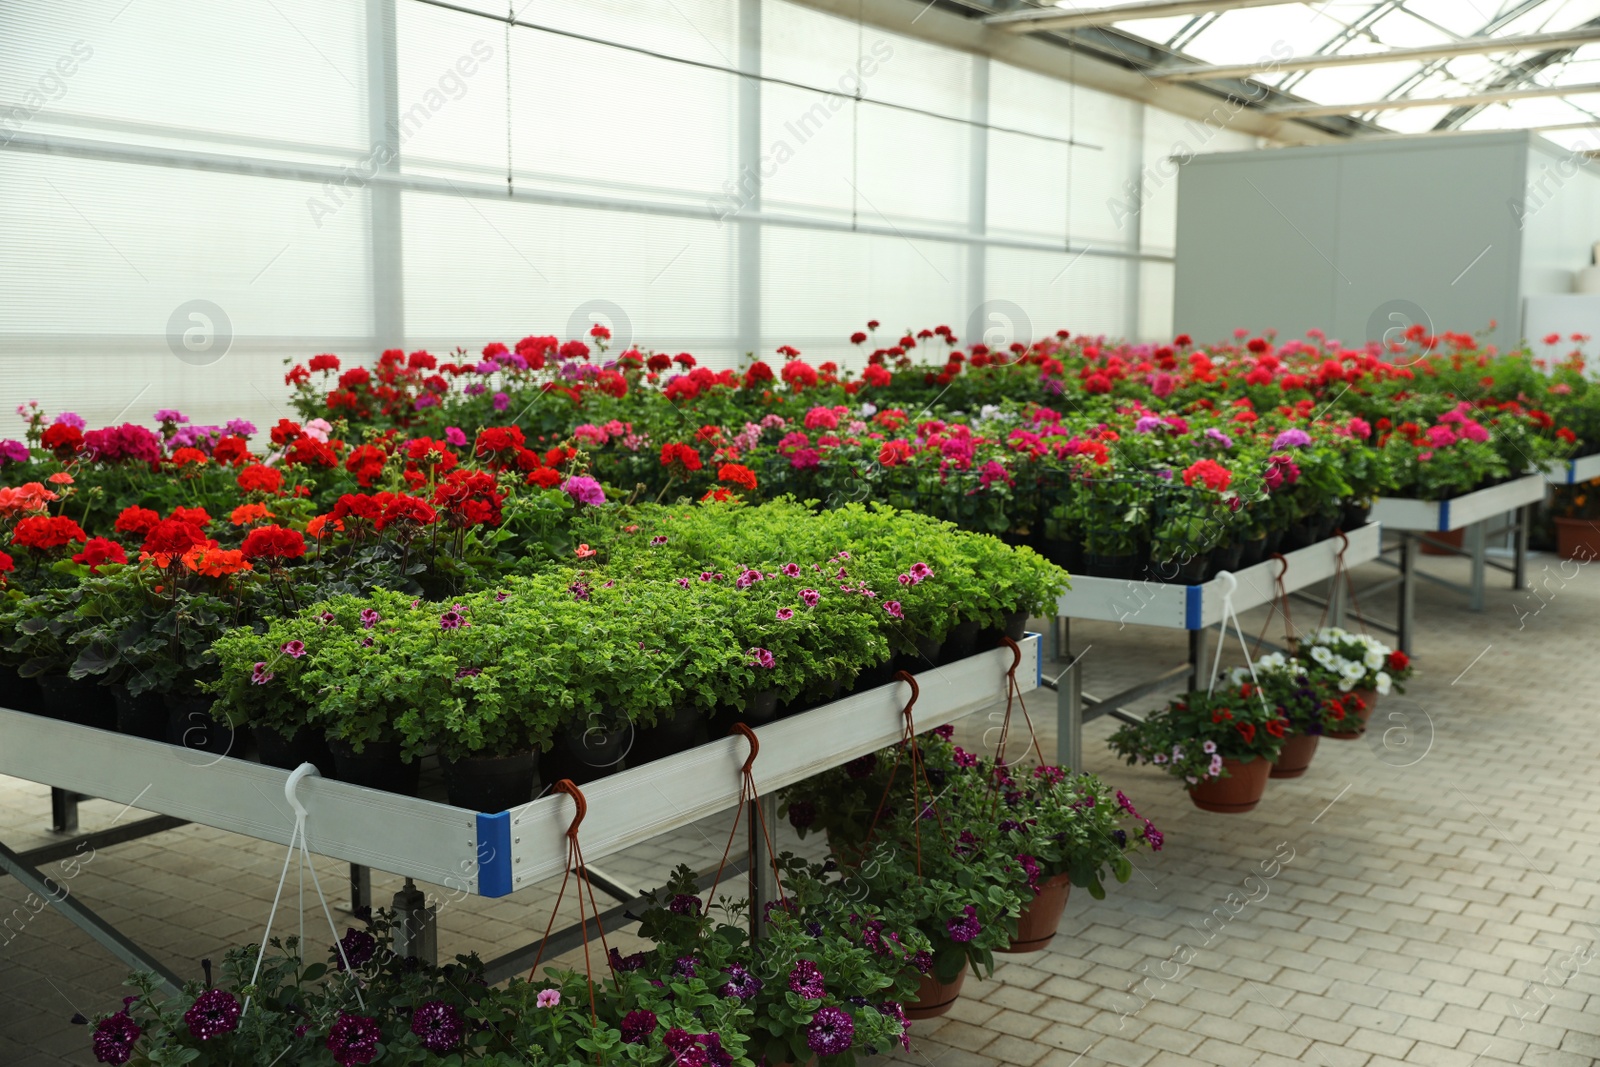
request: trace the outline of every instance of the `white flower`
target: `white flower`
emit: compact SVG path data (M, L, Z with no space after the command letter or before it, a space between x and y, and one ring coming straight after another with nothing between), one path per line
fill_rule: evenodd
M1354 688L1354 682L1347 676L1340 678L1339 688L1341 692L1348 692Z
M1387 672L1379 671L1376 677L1376 683L1375 687L1376 691L1379 695L1386 695L1391 691L1392 681L1391 677Z
M1318 664L1326 668L1332 668L1335 658L1332 652L1324 646L1318 645L1312 648L1310 654L1312 659Z
M1231 684L1235 685L1239 685L1249 676L1249 672L1247 668L1240 667L1232 669L1229 676Z
M860 413L863 418L870 418L878 412L877 406L870 402L863 402L860 407Z
M980 407L980 419L985 420L993 419L1000 415L1002 410L998 405L987 404Z
M1376 650L1369 649L1363 658L1363 662L1365 667L1370 670L1379 670L1384 664L1384 655Z
M1216 753L1216 746L1214 742L1207 739L1203 744L1203 751L1208 755Z

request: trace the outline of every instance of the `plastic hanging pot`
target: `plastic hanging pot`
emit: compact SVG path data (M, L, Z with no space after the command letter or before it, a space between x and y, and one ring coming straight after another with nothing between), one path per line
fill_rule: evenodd
M1029 614L1025 608L1019 608L1014 610L1007 615L1003 635L1016 642L1021 642L1026 635L1026 630Z
M417 794L420 771L420 761L405 762L402 758L402 745L398 742L367 742L358 753L350 743L329 738L328 745L333 754L338 779L348 783L382 791L412 796Z
M0 668L0 707L31 714L42 714L40 693L36 679L22 677L13 667Z
M109 690L93 681L73 679L64 674L39 676L38 683L42 712L45 716L76 724L114 731L116 725L116 710Z
M123 734L164 742L167 737L169 714L163 695L156 692L148 691L136 697L131 695L125 685L110 687L115 709L115 723L117 731Z
M1064 872L1051 877L1039 886L1039 892L1030 900L1025 902L1018 917L1018 930L1008 946L997 951L1008 953L1022 953L1038 951L1046 947L1054 938L1067 902L1071 886L1070 876Z
M1360 699L1363 706L1354 713L1362 726L1358 729L1347 732L1328 731L1328 736L1341 740L1353 740L1362 736L1375 711L1379 698L1378 694L1374 688L1352 690L1350 694Z
M1273 764L1269 776L1274 779L1293 779L1304 775L1313 759L1319 739L1319 735L1302 734L1286 740L1277 759Z
M967 972L965 965L953 981L946 983L939 982L931 973L920 976L917 993L913 999L907 1001L904 1006L907 1018L911 1020L923 1020L935 1018L947 1014L959 997Z
M1227 546L1214 549L1211 554L1211 561L1214 569L1213 573L1219 573L1225 571L1233 572L1238 570L1242 561L1243 545L1239 542L1235 542Z
M1262 536L1241 542L1241 554L1238 567L1245 568L1258 564L1266 558L1266 548L1268 540L1266 534Z
M449 803L453 806L490 814L495 814L526 803L531 799L537 777L538 758L534 751L502 756L469 757L453 761L441 756L440 763L446 785Z

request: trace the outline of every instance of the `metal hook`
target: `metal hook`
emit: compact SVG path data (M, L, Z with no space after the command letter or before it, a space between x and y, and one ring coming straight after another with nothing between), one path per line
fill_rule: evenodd
M759 741L753 730L746 724L742 722L735 722L730 730L730 736L734 734L742 735L748 742L750 746L750 752L742 768L742 773L747 775L751 773L753 764L759 753Z
M569 779L563 778L552 787L553 792L565 793L573 798L577 807L577 812L566 833L569 838L576 838L579 826L585 817L587 810L586 800L578 786Z
M1279 570L1275 577L1275 581L1281 581L1286 575L1288 568L1288 563L1286 558L1282 553L1274 552L1269 558L1277 561L1279 565Z
M1002 636L1001 641L1001 645L1010 649L1013 653L1013 662L1007 673L1014 677L1015 672L1021 662L1022 654L1018 643L1007 636Z
M912 674L904 670L895 672L894 679L908 684L911 688L912 694L903 712L909 720L911 711L920 694L920 687Z
M284 789L287 800L294 812L297 820L304 820L309 814L297 795L297 791L300 783L307 777L320 777L320 773L316 766L308 762L304 762L292 772L286 781Z

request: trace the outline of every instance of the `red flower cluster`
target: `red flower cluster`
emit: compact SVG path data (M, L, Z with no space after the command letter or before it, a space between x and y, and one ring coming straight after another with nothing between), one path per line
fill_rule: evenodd
M73 562L88 565L91 573L98 573L97 567L104 563L123 564L127 562L126 553L120 544L105 538L97 537L88 540L80 551L71 558Z
M752 491L757 488L757 478L753 471L741 464L725 464L718 470L718 481L741 487Z
M1214 460L1202 459L1185 469L1182 476L1185 485L1192 487L1198 480L1208 488L1219 493L1225 491L1231 483L1231 472Z
M208 540L201 528L190 522L174 518L169 518L158 523L150 529L145 538L142 547L144 553L156 558L159 566L169 566L172 559L180 557L194 547L206 544Z
M131 505L120 513L114 524L114 529L118 532L143 538L161 521L159 514L153 510Z
M84 435L80 429L61 423L57 423L45 429L41 441L43 447L52 451L61 459L69 459L83 447Z
M660 464L664 467L677 467L676 472L686 477L688 473L700 470L704 464L697 450L687 444L677 443L669 443L662 446L660 454Z
M262 559L283 560L301 558L305 553L305 542L301 532L274 525L257 527L247 535L241 547L244 557L253 560Z
M358 483L364 488L371 488L381 476L388 457L387 453L380 447L368 443L353 449L345 461L345 469L355 476Z
M271 494L277 494L283 485L283 475L279 470L259 464L252 464L241 470L236 479L238 487L247 492L261 492Z
M13 544L23 547L46 551L62 547L73 542L83 542L87 540L87 535L76 522L67 517L29 516L19 520L13 534Z
M456 526L497 525L501 522L501 506L505 494L499 490L492 475L483 471L456 470L451 472L435 489L431 503L447 511Z

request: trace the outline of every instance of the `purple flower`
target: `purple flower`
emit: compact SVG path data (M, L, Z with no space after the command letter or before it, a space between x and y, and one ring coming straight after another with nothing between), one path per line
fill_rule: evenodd
M642 952L634 953L624 958L616 948L610 948L608 956L608 960L612 970L625 973L640 969L646 962L645 956Z
M183 1016L185 1022L192 1036L202 1041L236 1030L242 1006L231 993L220 989L210 989L200 995Z
M967 752L959 746L956 745L953 756L953 761L958 768L969 768L977 765L979 759L975 754Z
M454 608L443 613L440 618L440 625L442 630L452 630L460 628L465 625L465 620L462 614Z
M293 658L297 659L303 657L306 651L305 645L302 641L295 639L287 642L280 647L280 652Z
M1145 416L1138 419L1135 424L1135 431L1142 434L1146 434L1164 428L1165 424L1161 418L1153 416Z
M947 921L947 930L949 938L953 941L963 943L972 941L981 931L982 927L981 922L977 919L975 906L969 904L964 907L962 916Z
M653 547L658 547L668 543L668 538L664 535L657 535L652 537L649 543Z
M880 1014L893 1019L900 1025L901 1029L899 1040L903 1049L909 1049L910 1045L909 1034L909 1023L902 1004L895 1001L887 1001L877 1007Z
M536 1006L542 1009L546 1009L558 1006L561 1000L561 995L558 989L548 988L539 992L536 997Z
M1144 838L1150 845L1153 851L1159 851L1163 848L1164 836L1150 821L1145 820L1144 825Z
M1117 790L1115 795L1117 802L1121 808L1136 818L1140 817L1131 802L1121 790Z
M793 609L789 608L779 608L776 613L776 621L791 621L794 615Z
M62 412L55 418L54 423L81 430L85 428L86 424L85 420L80 416L72 412Z
M668 905L668 910L673 914L680 915L699 916L702 906L702 902L698 896L689 894L677 894L672 897Z
M875 753L869 753L846 763L844 766L847 776L853 780L859 780L868 777L875 771L877 764L877 757Z
M444 1001L430 999L414 1011L409 1028L426 1050L439 1053L448 1052L457 1046L465 1031L465 1020L457 1009Z
M694 978L696 975L699 962L695 957L689 956L677 957L670 970L670 975L677 977Z
M188 417L174 409L160 409L154 413L154 419L159 423L171 422L176 423L186 423L189 421Z
M504 411L508 409L510 401L508 394L498 391L492 395L492 406L495 411Z
M580 475L567 478L560 487L578 503L593 506L602 506L606 501L605 492L600 483L594 478Z
M781 573L786 577L795 578L799 577L801 572L797 564L791 562L783 565L780 568Z
M318 616L319 623L323 626L331 625L336 620L336 616L330 611L325 611Z
M360 612L359 619L361 624L364 629L372 629L381 619L381 614L374 609L366 608Z
M28 461L30 457L30 451L24 443L12 439L0 440L0 460L19 463Z
M909 571L914 583L919 583L924 580L933 576L934 572L925 562L918 562L913 564Z
M1121 829L1116 829L1111 835L1113 839L1121 849L1126 849L1127 845L1127 832Z
M758 647L750 650L750 654L755 658L746 665L759 667L770 670L775 668L775 659L772 653L767 649Z
M825 993L824 977L814 962L801 959L790 972L788 984L791 991L807 999L821 999Z
M267 664L263 661L259 661L253 665L251 680L252 684L259 685L264 685L271 681L275 676L273 672L267 670Z
M919 974L926 975L930 973L933 963L933 958L931 953L925 950L915 952L912 958L912 964Z
M1225 449L1231 449L1234 445L1234 441L1225 433L1215 428L1207 428L1204 432L1205 437L1217 442Z
M257 433L257 426L245 419L234 418L227 421L223 427L225 434L240 436L248 438Z
M341 1012L327 1039L326 1046L333 1054L336 1062L343 1067L370 1063L376 1056L376 1046L382 1035L382 1029L375 1019Z
M622 1020L620 1028L623 1042L631 1044L645 1044L658 1025L657 1015L649 1010L637 1009L628 1013Z
M1027 877L1027 883L1036 896L1042 891L1038 883L1042 869L1036 858L1030 855L1024 854L1017 857Z
M1313 439L1303 430L1296 428L1290 428L1280 433L1274 440L1272 450L1277 451L1293 447L1310 445Z
M807 829L815 823L816 812L814 804L809 801L801 800L795 800L789 804L788 816L792 826L799 830Z
M885 602L882 606L885 611L892 617L896 619L904 619L904 615L900 601L891 600Z
M482 672L481 668L471 667L464 667L458 669L455 676L458 680L463 678L479 676Z
M850 1049L854 1034L854 1024L850 1015L837 1007L823 1007L816 1012L807 1028L807 1046L819 1056L839 1055Z
M741 1001L751 999L759 993L763 986L761 980L740 965L730 965L726 970L729 980L720 988L721 996L735 998Z
M369 962L376 953L377 943L371 934L353 927L349 927L339 943L343 953L336 952L336 966L341 971L345 969L345 962L347 959L351 967L358 968Z
M125 1009L102 1020L97 1024L93 1037L93 1051L98 1062L121 1066L131 1059L134 1045L142 1034L142 1029L132 1021Z
M817 590L808 588L801 591L799 595L803 603L808 607L815 607L820 599L820 595Z

